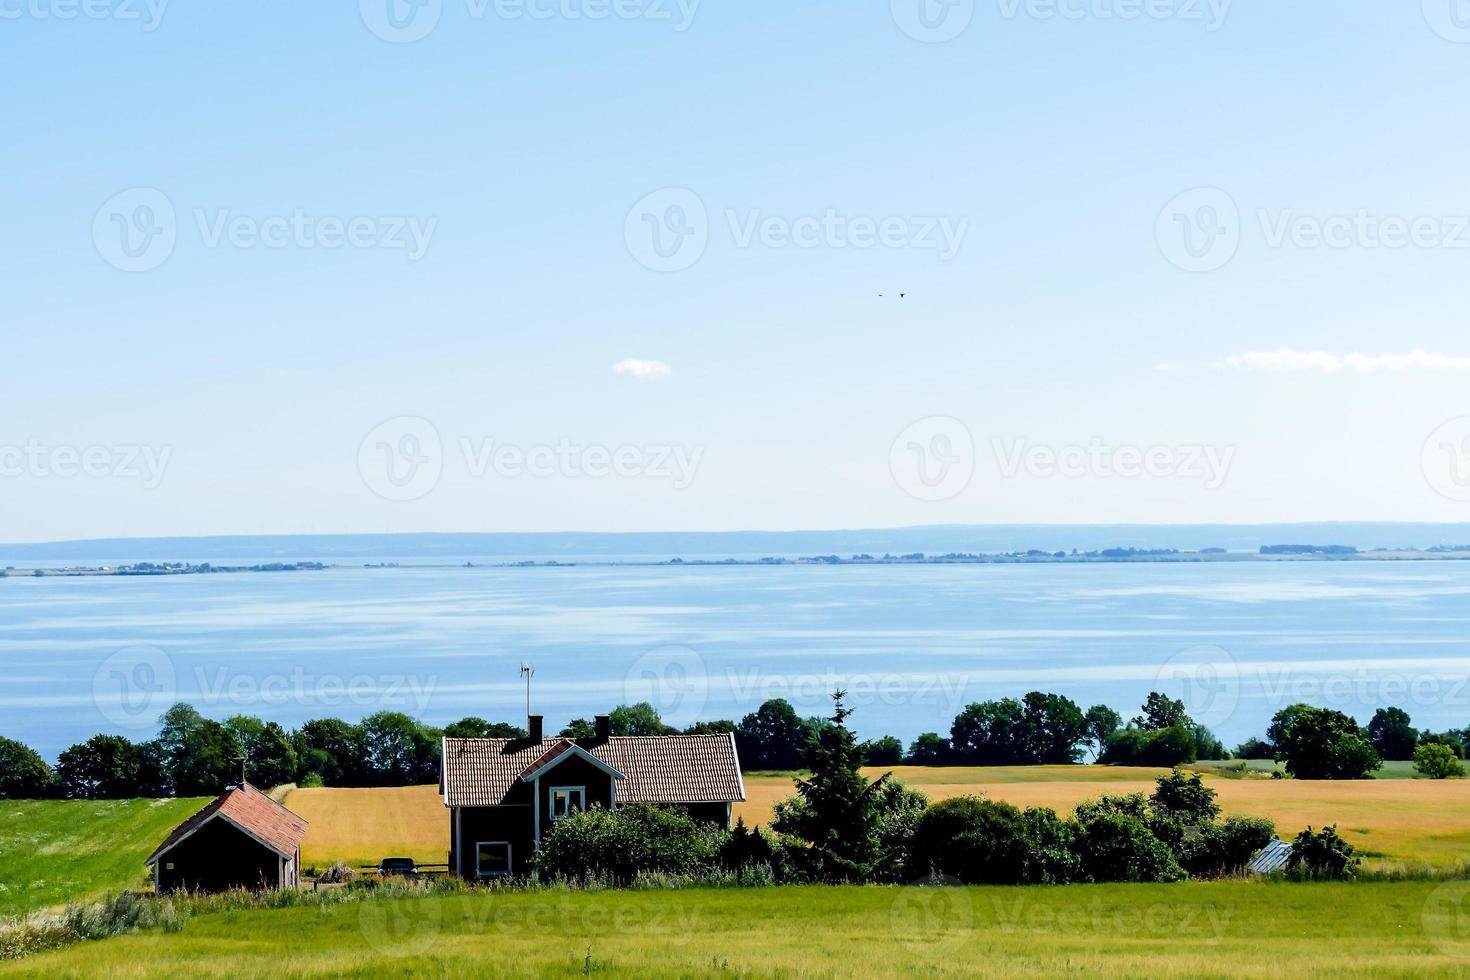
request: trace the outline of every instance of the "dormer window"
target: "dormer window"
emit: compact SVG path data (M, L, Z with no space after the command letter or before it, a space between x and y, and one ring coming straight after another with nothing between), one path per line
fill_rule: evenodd
M553 787L550 791L550 803L551 821L556 822L574 813L585 809L585 787Z

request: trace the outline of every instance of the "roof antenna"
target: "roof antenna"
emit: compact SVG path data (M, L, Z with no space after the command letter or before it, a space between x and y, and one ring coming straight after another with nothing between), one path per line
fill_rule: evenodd
M534 668L532 664L528 662L522 662L519 669L520 675L524 677L526 682L526 713L529 718L531 711L531 681L534 674Z

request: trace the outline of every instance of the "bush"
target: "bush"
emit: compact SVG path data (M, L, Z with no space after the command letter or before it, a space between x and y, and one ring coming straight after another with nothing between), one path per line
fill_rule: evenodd
M1143 820L1122 812L1100 812L1085 821L1078 821L1074 842L1082 880L1093 882L1170 882L1182 879L1185 875L1168 846L1158 838Z
M1019 884L1025 880L1027 859L1027 823L1021 811L1009 804L964 795L931 805L918 822L913 841L913 870L946 875L971 884Z
M1295 838L1286 866L1287 874L1292 877L1313 880L1333 880L1354 878L1359 870L1360 860L1356 855L1354 846L1339 836L1334 825L1315 832L1310 826Z
M1079 879L1082 870L1075 846L1075 825L1059 818L1055 811L1048 808L1029 808L1022 813L1025 822L1026 852L1024 879L1029 884L1065 884Z
M1426 743L1419 746L1413 753L1413 766L1416 772L1430 779L1462 778L1466 776L1466 767L1456 756L1453 750L1449 745L1437 743Z
M587 883L597 882L623 886L630 885L639 874L697 875L715 869L729 833L697 822L684 813L639 803L608 811L595 806L558 821L543 839L535 860L536 869L545 879Z
M1214 878L1240 873L1256 853L1273 839L1275 834L1275 823L1268 819L1232 815L1220 824L1210 824L1184 836L1177 849L1179 863L1192 878Z

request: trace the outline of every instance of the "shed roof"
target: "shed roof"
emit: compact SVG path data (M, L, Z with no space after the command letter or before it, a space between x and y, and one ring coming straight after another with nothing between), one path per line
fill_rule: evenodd
M1271 874L1282 870L1290 856L1292 845L1288 842L1278 839L1273 839L1253 857L1247 866L1249 871L1258 874Z
M571 749L580 749L623 777L613 779L615 801L619 804L638 802L661 803L735 802L745 800L743 781L732 734L610 737L604 740L444 739L441 788L447 807L500 805L523 776L543 769L550 763L581 754Z
M242 784L227 788L223 794L177 826L149 857L144 864L152 864L168 851L188 837L211 819L222 819L284 857L293 858L309 825L306 821L253 786Z

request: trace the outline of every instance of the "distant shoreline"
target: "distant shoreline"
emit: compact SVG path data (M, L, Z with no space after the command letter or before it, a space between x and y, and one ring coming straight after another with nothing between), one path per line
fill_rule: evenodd
M1161 564L1232 563L1470 561L1470 548L1341 550L1327 546L1320 549L1273 552L1171 551L1127 553L1024 553L980 554L965 553L888 555L816 556L744 558L674 558L663 560L524 560L508 562L277 562L249 565L171 562L113 566L70 566L0 569L0 578L153 577L182 575L305 572L345 568L383 569L438 569L622 567L777 567L844 566Z

